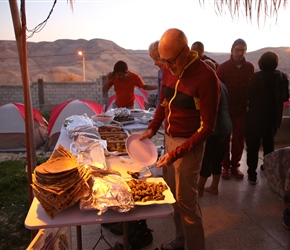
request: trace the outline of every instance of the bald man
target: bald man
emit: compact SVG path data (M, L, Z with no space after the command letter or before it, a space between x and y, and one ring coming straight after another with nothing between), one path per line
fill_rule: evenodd
M180 29L169 29L164 33L159 41L159 45L158 49L160 56L159 60L166 66L163 70L162 83L160 95L160 105L157 107L153 121L149 125L147 130L142 134L141 138L151 138L156 133L165 118L165 138L166 154L158 160L157 167L163 167L164 178L171 189L176 201L173 205L174 209L174 220L176 231L176 237L172 241L162 244L161 249L185 249L192 250L196 249L201 250L205 248L204 233L201 211L197 201L197 184L203 156L206 138L213 133L215 125L220 95L220 88L219 81L213 70L200 59L196 51L191 51L189 47L186 35Z

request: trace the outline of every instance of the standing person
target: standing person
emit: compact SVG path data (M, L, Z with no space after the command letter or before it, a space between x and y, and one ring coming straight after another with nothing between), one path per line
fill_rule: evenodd
M154 90L158 88L158 86L146 85L140 76L135 73L128 70L127 64L123 61L118 61L114 66L113 72L108 73L105 83L102 88L103 93L107 93L113 85L116 95L115 102L113 106L115 108L134 108L134 102L135 98L134 91L135 86L141 88L145 90Z
M246 124L246 134L248 177L249 182L254 185L258 183L256 170L258 162L259 149L262 141L264 156L274 151L274 138L277 131L281 124L283 114L284 102L289 100L289 82L286 75L280 71L276 70L279 60L278 55L273 52L269 51L263 54L258 61L260 71L255 73L251 79L248 91L248 110Z
M228 90L229 102L229 111L233 127L231 137L228 141L225 154L222 165L223 165L222 178L226 180L230 179L230 174L234 175L238 179L244 179L244 174L239 170L240 162L243 152L245 140L245 126L247 107L246 93L250 79L254 73L254 67L252 63L246 61L245 56L247 49L247 43L242 39L236 39L232 46L230 59L219 65L216 72L219 78L226 86Z
M191 47L191 50L194 50L198 52L198 54L202 60L210 59L208 60L210 60L215 64L215 68L217 69L219 64L214 60L206 55L205 56L204 48L204 44L202 42L198 41L197 41L193 43Z
M221 89L221 93L216 124L214 132L206 141L206 145L198 183L198 195L203 197L203 192L205 191L218 196L218 187L220 179L222 167L222 162L224 155L227 141L229 137L232 130L232 125L231 120L229 115L228 102L228 92L224 84L220 81ZM205 59L204 62L208 64L211 68L215 70L215 63L208 59ZM212 181L209 187L204 187L207 180L212 174Z
M203 250L205 246L204 232L201 211L198 203L197 184L205 145L205 141L209 135L213 133L215 125L220 95L220 88L219 81L214 71L207 66L204 62L200 60L196 51L191 51L189 47L186 35L180 29L168 29L162 36L159 42L159 47L160 61L167 66L163 71L162 83L160 95L160 104L157 108L154 117L147 130L142 134L140 139L149 138L156 134L164 119L165 126L165 148L166 152L164 156L160 157L156 166L158 168L163 167L164 177L172 192L177 202L173 204L174 212L174 220L176 231L176 235L175 239L167 243L161 245L161 250L179 249L196 250Z
M165 67L166 66L162 63L161 63L159 59L160 57L158 49L159 41L156 41L150 44L148 52L149 52L149 56L154 60L154 64L159 67L158 74L158 87L157 100L156 107L158 106L159 102L160 92L161 88L162 76L163 70Z

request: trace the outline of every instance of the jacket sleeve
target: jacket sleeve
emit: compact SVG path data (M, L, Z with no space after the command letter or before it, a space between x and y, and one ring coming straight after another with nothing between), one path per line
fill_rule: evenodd
M284 73L282 73L283 89L283 101L285 102L289 100L289 81L287 75Z

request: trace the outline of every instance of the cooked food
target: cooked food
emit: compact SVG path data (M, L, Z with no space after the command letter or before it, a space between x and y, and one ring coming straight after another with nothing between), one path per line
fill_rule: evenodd
M112 141L121 141L126 139L127 137L127 135L101 135L101 137L103 140Z
M139 179L140 175L140 172L135 172L127 171L128 174L132 176L131 177L135 179Z
M145 180L133 179L129 181L127 181L127 182L130 188L135 202L143 202L155 200L164 200L165 197L162 192L168 189L167 185L161 182L158 183L148 182Z
M100 133L105 132L124 132L124 129L120 126L118 125L114 126L116 125L112 126L111 125L109 126L103 126L98 128L98 130Z
M127 152L125 144L125 141L121 142L108 142L107 144L107 148L109 152L117 151L120 152Z
M129 116L121 117L114 117L114 120L120 122L133 121L134 119L134 117L130 115Z

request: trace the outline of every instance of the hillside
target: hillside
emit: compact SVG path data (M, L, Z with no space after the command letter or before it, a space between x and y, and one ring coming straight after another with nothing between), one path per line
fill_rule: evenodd
M156 76L157 72L157 68L148 55L148 50L127 50L108 40L100 39L84 40L82 39L76 40L63 39L52 42L28 42L27 46L29 78L31 82L35 82L40 78L48 82L53 81L68 81L66 80L83 81L83 73L82 56L78 55L78 51L85 51L86 81L94 81L102 75L104 75L111 71L116 61L123 60L127 62L129 69L143 76ZM15 41L0 41L0 84L21 84L21 78L17 47ZM257 62L260 55L266 51L271 50L277 53L280 58L280 62L279 69L286 72L290 73L290 53L289 48L283 47L278 48L264 48L257 51L247 53L246 58L250 61L257 67ZM221 63L229 58L229 53L212 53L208 52L207 55L213 58L218 62Z

